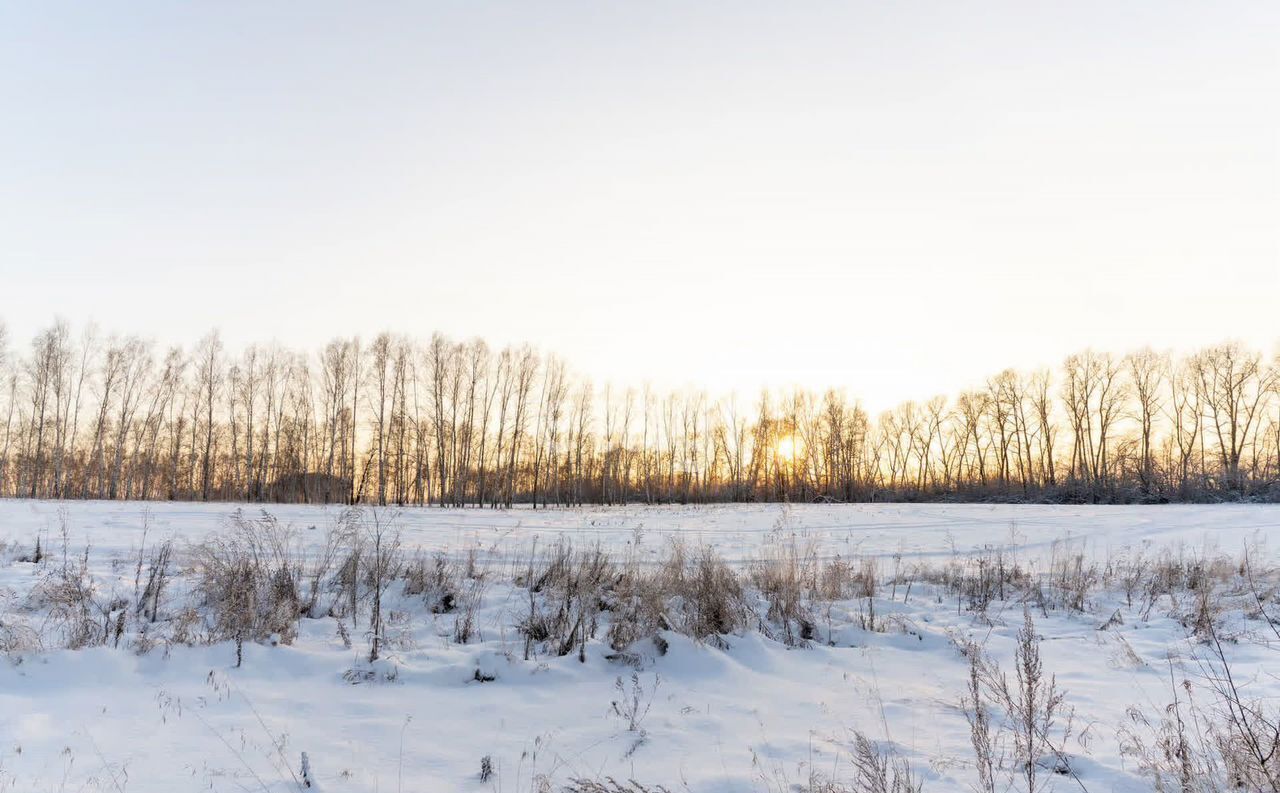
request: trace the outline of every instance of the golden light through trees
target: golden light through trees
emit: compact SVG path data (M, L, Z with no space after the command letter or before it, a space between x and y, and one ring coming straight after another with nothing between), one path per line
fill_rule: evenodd
M788 464L794 464L797 458L803 454L803 444L801 440L793 435L788 435L779 439L777 443L776 450L778 457Z

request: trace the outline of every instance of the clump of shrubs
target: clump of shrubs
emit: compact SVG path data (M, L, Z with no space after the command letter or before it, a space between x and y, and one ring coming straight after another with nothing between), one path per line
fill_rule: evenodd
M352 510L342 513L329 533L320 554L309 556L304 552L298 531L264 510L253 518L238 509L228 520L228 530L212 536L193 549L194 588L206 617L210 641L232 640L236 642L238 663L242 658L243 642L271 640L287 644L296 636L298 618L321 616L321 601L328 593L335 604L340 599L344 583L353 587L355 582L331 575L342 547L350 550L345 562L349 574L354 575L361 545L355 533L360 514Z

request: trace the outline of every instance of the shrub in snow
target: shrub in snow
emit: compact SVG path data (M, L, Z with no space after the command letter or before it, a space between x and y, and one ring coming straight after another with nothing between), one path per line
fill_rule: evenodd
M210 537L195 550L197 589L212 620L211 635L212 640L234 640L237 645L237 666L241 657L240 648L244 641L261 641L273 634L279 634L286 643L292 640L301 605L300 584L303 573L303 554L296 545L293 531L265 512L257 519L248 519L238 509L230 519L230 531Z
M317 605L340 547L348 542L357 513L346 511L339 516L320 553L307 555L294 529L281 523L264 509L257 518L249 518L239 509L230 517L228 530L208 538L195 549L196 576L195 589L202 599L211 621L210 637L213 641L232 639L240 646L245 641L260 641L277 634L281 643L291 643L299 616L315 616Z
M614 687L618 696L611 704L611 712L625 723L628 731L635 732L639 730L651 707L654 698L661 683L661 679L656 673L653 677L651 685L646 686L637 671L630 675L630 686L625 685L621 677L616 678Z

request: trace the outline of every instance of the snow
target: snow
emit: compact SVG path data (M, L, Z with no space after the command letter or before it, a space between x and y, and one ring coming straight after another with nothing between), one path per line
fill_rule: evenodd
M909 601L883 583L894 564L939 564L988 545L1009 548L1023 565L1041 567L1067 547L1101 564L1142 552L1238 557L1247 545L1258 565L1276 564L1280 506L1251 505L1102 507L879 504L619 507L552 510L402 509L396 519L405 551L441 551L456 559L477 548L480 560L502 570L559 538L656 560L672 538L710 546L733 564L744 565L787 543L813 544L821 557L878 557L882 584L874 608L897 627L881 634L858 628L860 601L838 602L811 646L793 649L753 631L728 637L723 649L670 632L638 644L639 670L608 658L614 651L602 641L589 641L584 662L575 654L524 659L514 627L524 594L501 575L486 587L478 621L479 639L463 646L450 641L453 615L433 614L412 596L392 593L389 651L373 668L362 662L366 640L356 633L347 647L333 618L302 619L293 643L246 644L239 669L233 644L157 646L142 654L129 647L19 649L0 662L0 791L298 791L302 753L307 752L314 789L326 791L533 791L543 778L553 791L573 777L630 779L678 790L724 792L802 790L812 775L844 779L854 730L902 753L929 790L967 790L974 778L968 726L960 706L969 670L953 639L974 639L1008 669L1023 611L1016 602L993 605L990 621L976 619L937 589L918 582ZM1095 591L1084 613L1034 614L1045 660L1074 709L1073 767L1091 792L1150 790L1117 738L1131 705L1157 712L1169 701L1170 677L1193 678L1195 645L1170 607L1160 605L1143 620L1118 591ZM61 564L63 524L72 563L84 553L98 587L131 592L139 547L174 538L179 572L165 598L169 615L191 598L186 573L190 547L223 528L235 504L2 501L0 505L0 623L48 635L48 618L31 596L41 566L23 561L38 537L52 564ZM1260 642L1240 642L1229 650L1256 697L1280 697L1273 650ZM266 506L316 552L339 507ZM636 682L649 709L634 732L611 704L629 697ZM1076 780L1051 777L1049 790L1078 790ZM493 776L479 780L483 757L491 758ZM1124 623L1098 629L1118 609Z

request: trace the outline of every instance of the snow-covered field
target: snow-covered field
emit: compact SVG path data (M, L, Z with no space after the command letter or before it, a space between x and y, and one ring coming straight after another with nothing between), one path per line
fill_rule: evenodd
M1158 721L1177 693L1213 713L1211 649L1195 630L1196 596L1188 590L1154 591L1136 578L1160 567L1195 568L1214 580L1212 614L1237 681L1273 715L1280 709L1280 639L1265 615L1279 615L1274 576L1280 550L1280 507L1258 505L1105 507L951 505L673 506L510 511L414 509L380 511L400 537L399 564L448 565L454 590L474 605L475 631L460 644L455 626L468 609L440 603L439 591L411 592L399 576L387 587L382 658L369 663L370 594L350 610L337 594L297 622L296 636L245 643L239 667L234 641L215 641L210 606L196 587L199 544L228 532L233 505L5 501L0 510L0 791L282 791L299 789L304 752L313 788L328 791L537 791L632 779L652 789L715 791L855 790L856 733L907 762L925 791L967 790L979 780L969 722L962 704L971 668L962 648L972 641L1012 676L1015 641L1025 610L1033 616L1040 654L1074 714L1059 747L1072 773L1042 772L1047 790L1150 791L1132 736L1145 736L1135 712ZM604 607L593 637L564 655L525 637L519 626L531 609L526 568L565 540L578 550L599 547L622 567L659 569L675 544L709 549L742 574L793 557L816 570L836 559L874 568L875 595L805 596L806 636L788 643L786 626L754 590L758 627L700 640L674 626L623 648L610 646L607 628L616 617ZM318 560L342 512L338 508L269 506L303 559ZM993 560L1025 572L1040 594L1032 599L1028 582L979 607L951 581L980 578ZM138 605L157 547L174 540L166 585L150 605ZM1062 589L1069 561L1087 572L1078 609ZM70 615L64 591L51 585L73 579L88 583ZM1004 737L1000 779L1015 778L1014 741ZM244 506L246 518L260 518L262 507ZM1058 736L1067 722L1065 709L1052 730Z

